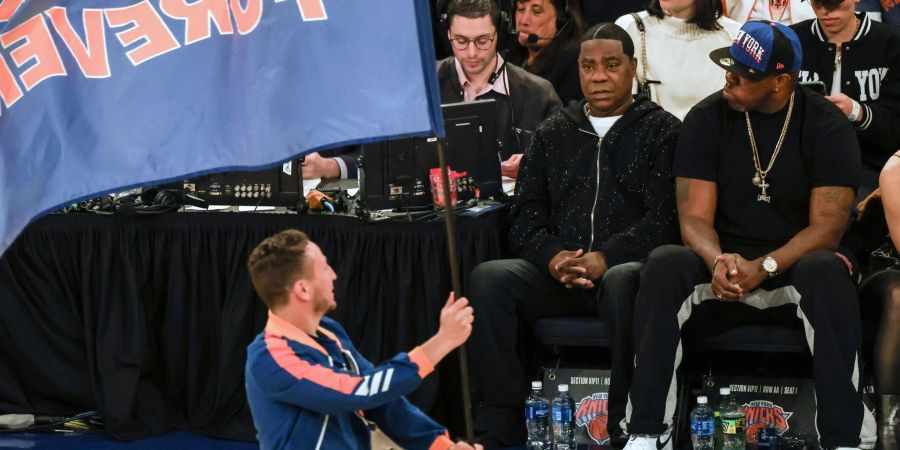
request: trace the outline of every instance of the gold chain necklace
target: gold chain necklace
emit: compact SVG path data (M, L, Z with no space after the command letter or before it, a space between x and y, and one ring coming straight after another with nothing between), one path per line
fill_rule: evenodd
M766 183L766 178L774 163L780 151L790 123L794 103L795 93L792 93L786 117L780 135L776 144L772 155L765 170L762 169L758 150L750 119L749 113L745 111L745 117L749 138L751 144L753 160L755 168L755 174L752 180L753 185L761 188L761 193L757 196L757 201L770 203L771 197L765 192L770 185Z

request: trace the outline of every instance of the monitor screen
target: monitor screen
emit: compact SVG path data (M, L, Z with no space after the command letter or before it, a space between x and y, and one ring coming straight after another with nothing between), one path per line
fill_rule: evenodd
M360 172L360 196L368 210L400 208L427 207L433 203L429 177L430 169L439 167L437 151L438 137L418 137L362 145L362 166ZM498 150L496 115L496 103L493 99L468 103L457 103L441 105L446 133L443 143L449 167L456 172L466 172L466 177L458 184L458 197L460 201L475 198L490 198L501 190L500 162Z

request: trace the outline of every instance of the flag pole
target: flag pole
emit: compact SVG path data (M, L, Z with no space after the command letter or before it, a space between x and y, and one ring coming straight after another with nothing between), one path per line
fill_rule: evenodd
M456 235L454 207L450 190L449 173L443 144L443 140L438 140L437 149L439 163L441 171L442 194L445 211L445 221L452 286L455 298L463 297L460 278L456 240ZM465 343L458 348L459 363L466 434L466 441L474 444L474 436L467 353Z

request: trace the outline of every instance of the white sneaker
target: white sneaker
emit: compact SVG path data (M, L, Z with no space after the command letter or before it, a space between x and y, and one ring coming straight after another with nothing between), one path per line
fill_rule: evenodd
M668 432L658 436L640 435L631 435L626 445L623 450L673 450L673 445L670 432Z

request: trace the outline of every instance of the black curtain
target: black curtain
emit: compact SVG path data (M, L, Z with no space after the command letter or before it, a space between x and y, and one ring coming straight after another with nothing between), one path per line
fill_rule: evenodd
M247 345L264 326L267 310L252 290L245 264L249 252L261 239L287 228L303 229L322 248L338 275L335 292L339 307L332 315L343 324L362 353L375 363L418 345L437 331L439 312L451 287L443 223L367 223L348 217L229 213L179 213L153 216L50 215L31 224L0 260L0 412L66 415L96 408L103 415L109 435L127 441L179 428L221 438L253 440L255 434L244 391L243 371ZM477 263L505 256L505 214L501 212L475 219L463 218L458 221L458 241L463 282ZM458 434L463 431L456 361L448 358L410 399Z

